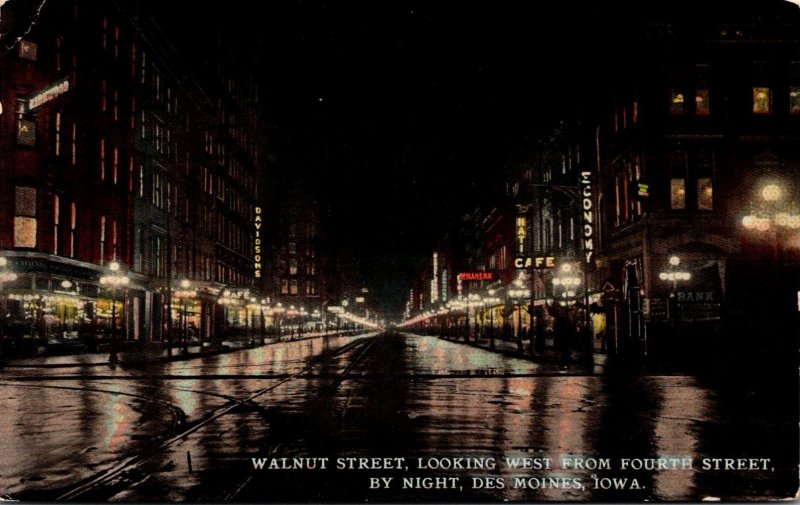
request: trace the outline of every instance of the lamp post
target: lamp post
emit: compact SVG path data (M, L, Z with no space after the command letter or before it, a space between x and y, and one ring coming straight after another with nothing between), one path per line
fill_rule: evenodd
M8 269L8 260L4 257L0 257L0 298L2 298L2 324L0 324L0 338L4 337L6 333L7 309L7 300L4 291L4 285L17 279L17 274Z
M581 278L575 273L575 266L571 263L563 263L559 268L553 279L554 298L557 318L557 327L556 338L559 343L558 347L560 348L562 361L567 361L570 356L570 340L574 332L573 323L569 315L569 307L574 306L578 287L581 283ZM564 314L559 313L563 310Z
M277 332L278 340L280 340L282 335L282 321L281 314L287 310L283 307L281 302L278 302L272 310L273 314L275 315L275 319L277 328Z
M127 286L129 282L129 278L124 273L120 273L120 264L114 261L109 264L109 273L100 278L100 283L108 288L111 293L111 322L112 326L111 330L111 340L109 362L113 364L118 361L117 339L116 316L116 290L120 287Z
M670 283L670 288L668 310L668 317L671 328L675 324L677 308L677 283L680 281L686 281L691 279L691 273L679 269L681 260L677 255L673 255L668 259L669 265L668 270L659 273L659 277L662 281L666 281Z
M775 181L762 185L758 193L760 198L756 204L751 203L750 210L742 219L742 226L763 246L765 240L769 242L771 261L767 263L764 270L756 270L758 278L753 279L759 295L749 301L763 313L767 307L772 315L767 318L759 318L759 330L774 333L776 337L760 344L770 346L764 349L782 356L787 355L785 351L793 349L794 341L789 335L794 334L797 322L795 309L793 308L795 295L798 291L798 282L793 269L785 269L792 256L784 256L784 243L796 245L800 237L797 231L800 227L800 213L792 194L787 193L786 188L796 189L796 184L780 184ZM790 253L797 253L796 249L789 249ZM795 317L789 317L794 311Z
M490 346L493 350L495 347L495 327L494 314L496 307L500 300L494 296L496 292L493 288L488 291L489 296L485 300L486 305L489 309L490 327L489 325Z
M260 344L264 346L265 340L265 315L264 310L267 302L265 299L261 299L260 302Z
M766 184L760 191L761 201L756 205L751 204L751 208L742 219L742 224L746 230L761 233L770 233L773 260L777 268L780 259L778 234L780 229L800 229L800 213L794 204L786 205L781 203L784 191L778 184Z
M525 281L524 274L521 270L518 276L513 282L514 287L508 290L508 295L513 301L517 308L517 327L516 338L518 351L521 353L523 350L522 336L523 338L522 323L522 303L530 297L530 289L525 288Z
M181 301L181 311L179 315L179 322L181 330L182 346L182 353L188 353L188 345L189 341L188 328L188 316L187 299L196 297L196 291L191 286L191 282L187 279L182 279L179 284L179 288L173 292L174 296Z

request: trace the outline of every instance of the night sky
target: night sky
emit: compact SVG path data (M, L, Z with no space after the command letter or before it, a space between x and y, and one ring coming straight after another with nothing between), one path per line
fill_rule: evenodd
M274 150L273 170L296 175L302 186L320 202L330 248L354 256L370 288L394 310L399 310L421 260L429 256L436 242L465 212L496 202L503 189L505 168L513 150L531 139L537 131L570 114L602 91L603 78L632 48L626 45L634 18L698 12L696 2L615 2L611 3L469 2L313 2L296 0L259 2L256 15L251 1L227 0L224 10L198 11L196 2L170 1L170 10L155 13L165 30L190 45L218 29L232 33L259 49L259 66L253 70L262 86L265 118L271 126L271 146ZM726 3L704 4L710 12L718 5L730 8Z

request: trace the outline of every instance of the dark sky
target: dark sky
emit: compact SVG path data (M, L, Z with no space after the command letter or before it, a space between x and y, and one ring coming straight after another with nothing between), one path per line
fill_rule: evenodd
M229 0L205 11L194 1L151 2L172 9L156 14L167 31L190 41L223 28L260 48L260 64L253 70L262 84L265 115L272 127L277 169L302 175L303 185L320 199L331 246L355 256L371 289L394 308L399 310L420 260L430 255L435 242L463 213L496 200L504 184L504 166L512 150L531 132L568 113L597 90L612 62L632 50L626 43L634 11L651 17L657 12L697 13L697 2L511 2L329 2L292 0L260 2Z

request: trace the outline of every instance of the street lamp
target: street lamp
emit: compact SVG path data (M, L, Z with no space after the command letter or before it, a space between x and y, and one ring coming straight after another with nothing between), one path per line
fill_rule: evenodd
M279 341L282 335L282 323L281 314L287 310L283 307L281 302L278 302L272 310L273 314L276 314L275 319L277 327L278 333L277 333Z
M188 331L188 320L187 299L196 297L196 290L191 288L191 282L187 279L182 279L179 284L179 288L173 292L173 295L181 301L181 311L179 320L182 336L182 353L188 353L188 344L189 340Z
M518 351L522 352L523 348L522 339L523 335L522 326L522 306L523 300L530 298L531 293L530 289L524 287L525 285L525 280L524 273L520 272L518 277L513 281L514 287L508 290L508 295L514 302L517 307L517 334L516 336Z
M117 345L116 312L116 292L119 287L123 287L129 285L129 278L125 274L120 272L120 264L114 261L109 264L109 274L100 277L100 283L108 288L111 293L112 308L111 315L112 330L111 335L111 342L109 360L110 364L118 362Z
M681 260L679 256L673 255L668 259L669 266L668 270L659 273L659 278L663 281L670 282L670 291L669 296L670 304L668 305L670 325L674 325L677 308L677 302L676 297L678 281L687 281L691 279L691 273L680 269Z
M751 205L750 209L742 219L742 224L748 231L765 232L772 232L772 247L773 259L776 263L779 259L779 250L778 233L780 229L800 229L800 213L794 203L787 205L780 203L785 193L778 184L767 184L760 190L761 202L757 205Z
M263 346L265 342L265 315L264 310L267 302L265 299L261 299L260 304L260 342Z
M496 306L500 303L500 298L495 297L496 291L493 289L488 289L488 297L484 298L485 303L489 310L490 324L489 328L490 342L490 347L495 349L495 327L494 314Z
M569 307L574 306L576 302L577 290L581 283L581 278L576 272L576 267L571 263L563 263L559 268L552 281L553 287L554 300L559 300L556 305L557 325L556 338L559 343L562 362L567 361L570 355L570 342L573 332L572 322L569 316ZM565 314L558 314L563 310Z

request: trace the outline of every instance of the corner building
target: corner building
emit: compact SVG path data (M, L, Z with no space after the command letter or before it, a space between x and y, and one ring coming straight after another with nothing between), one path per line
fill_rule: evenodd
M618 343L620 351L682 359L702 359L744 349L780 351L791 347L797 314L799 232L783 216L796 215L800 194L800 47L797 36L800 20L797 7L784 1L761 5L758 12L742 12L740 8L713 15L697 10L703 20L667 19L644 24L637 49L612 73L618 77L611 81L610 99L598 108L599 183L598 278L606 283L603 304L609 323L606 337ZM748 225L747 216L764 221L762 230Z

